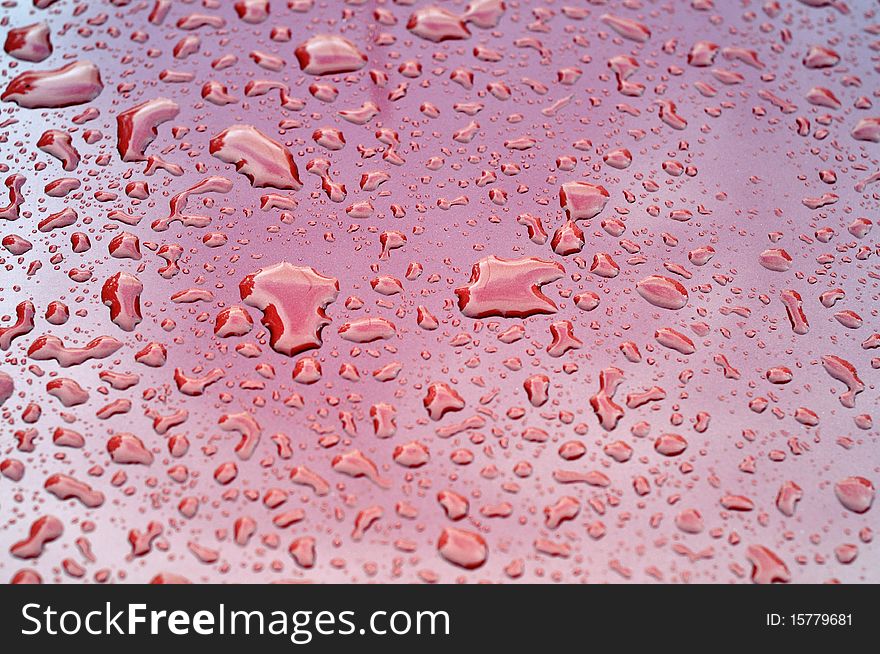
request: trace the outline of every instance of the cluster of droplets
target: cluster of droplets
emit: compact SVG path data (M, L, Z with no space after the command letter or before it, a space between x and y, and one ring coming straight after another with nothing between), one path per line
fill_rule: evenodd
M12 582L62 581L412 581L878 581L872 506L880 473L880 445L873 421L880 341L877 221L880 131L867 41L880 32L876 9L838 0L547 3L476 0L170 2L15 0L0 8L6 55L0 77L0 168L9 196L0 213L2 257L0 364L0 568Z

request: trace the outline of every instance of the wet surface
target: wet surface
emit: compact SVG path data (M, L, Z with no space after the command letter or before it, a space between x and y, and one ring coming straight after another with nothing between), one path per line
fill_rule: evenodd
M5 43L0 80L0 176L6 187L0 209L0 403L0 577L17 582L333 581L338 582L879 582L875 486L880 482L880 445L875 424L880 338L877 222L880 132L875 86L880 18L874 1L630 2L391 1L89 2L16 0L0 7Z

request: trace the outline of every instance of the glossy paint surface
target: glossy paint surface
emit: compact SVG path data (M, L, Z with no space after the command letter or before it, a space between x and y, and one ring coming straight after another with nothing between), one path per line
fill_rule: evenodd
M878 419L880 114L876 88L878 4L867 0L520 2L294 0L37 2L18 0L0 5L5 47L0 68L0 176L9 192L0 203L0 418L0 579L19 582L541 582L880 582L875 489L880 480Z

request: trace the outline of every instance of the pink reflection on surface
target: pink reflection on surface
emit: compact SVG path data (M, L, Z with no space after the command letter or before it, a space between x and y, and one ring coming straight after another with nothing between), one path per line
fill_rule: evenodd
M870 42L880 30L876 6L867 2L511 2L506 0L363 2L264 1L38 3L20 0L0 8L6 38L2 72L0 243L5 276L0 285L0 417L0 576L18 582L276 581L391 582L879 582L875 490L880 480L880 445L875 424L880 338L877 220L880 134Z

